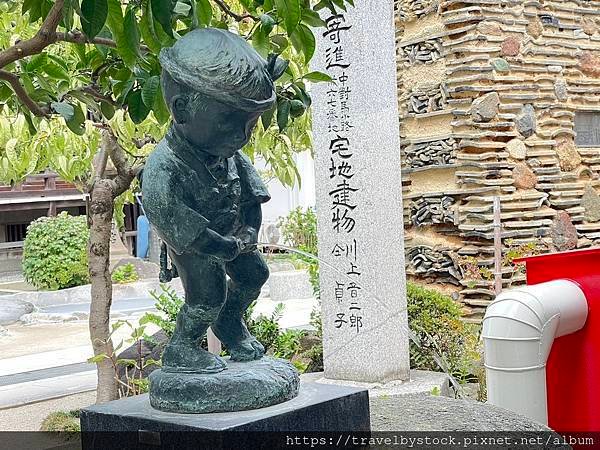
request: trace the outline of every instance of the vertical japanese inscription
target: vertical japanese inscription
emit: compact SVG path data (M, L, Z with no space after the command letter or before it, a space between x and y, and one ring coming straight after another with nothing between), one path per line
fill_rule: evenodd
M333 287L338 310L334 323L337 330L348 326L358 333L363 329L363 310L360 295L360 278L361 274L359 254L359 244L353 235L357 224L355 212L359 205L356 198L359 191L356 173L353 167L353 158L357 150L354 146L349 134L353 127L351 114L352 94L348 70L352 65L345 50L345 41L352 26L344 14L333 14L325 19L326 28L322 35L326 43L324 51L326 68L333 80L329 85L327 91L327 125L331 166L329 167L330 179L333 187L329 192L331 204L331 226L337 238L331 251L332 256L340 260L341 274L345 273L346 277L337 275Z
M326 72L333 81L312 85L317 207L323 328L323 341L325 376L331 379L365 382L380 382L408 379L409 369L404 261L403 220L400 142L398 115L397 81L393 0L360 0L355 6L333 14L324 8L321 16L327 26L316 36L317 48L311 64L315 71Z

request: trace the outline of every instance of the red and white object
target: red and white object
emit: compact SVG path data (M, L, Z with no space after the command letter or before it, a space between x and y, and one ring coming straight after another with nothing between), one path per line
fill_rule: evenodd
M548 425L559 432L592 431L600 430L600 329L600 249L595 249L544 255L522 259L526 264L528 286L505 291L489 306L484 319L483 333L488 390L488 402L518 412Z

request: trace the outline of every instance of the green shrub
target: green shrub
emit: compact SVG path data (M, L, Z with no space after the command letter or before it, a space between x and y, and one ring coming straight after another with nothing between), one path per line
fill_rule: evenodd
M60 411L49 414L42 422L40 430L48 432L62 432L73 433L80 432L80 423L79 418L80 414L80 410L74 410L72 411Z
M112 281L119 284L124 284L134 282L139 280L139 276L134 265L130 263L128 263L118 267L113 271L112 276Z
M287 217L280 219L278 224L281 230L284 241L290 246L301 251L318 257L317 242L317 220L315 212L312 208L303 209L299 207L290 212ZM320 296L319 275L319 263L317 259L309 256L298 254L294 254L295 257L303 261L307 266L314 295L318 298Z
M156 325L163 329L168 336L171 337L175 329L177 316L184 303L184 299L179 297L175 289L165 284L161 284L160 287L162 292L160 294L153 290L148 293L156 300L155 307L162 315L151 313L146 313L144 317L145 321Z
M89 234L85 216L70 216L65 211L54 217L42 217L32 222L27 229L27 234L24 242L23 269L26 280L37 288L42 289L55 290L87 284L89 280L87 252L87 245Z
M449 297L433 290L424 288L412 283L408 283L407 294L409 325L420 345L410 341L410 351L411 367L415 369L439 371L441 362L444 370L448 372L460 382L474 381L476 370L480 359L478 329L476 325L464 323L461 319L461 307Z
M282 303L277 304L271 316L267 317L262 314L255 318L252 315L256 302L255 300L244 313L244 319L247 325L249 331L264 347L266 352L275 348L278 338L281 333L281 329L278 323L282 316L284 308Z
M289 329L280 333L277 337L274 347L274 356L280 358L287 359L291 359L301 351L301 339L305 334L304 330Z

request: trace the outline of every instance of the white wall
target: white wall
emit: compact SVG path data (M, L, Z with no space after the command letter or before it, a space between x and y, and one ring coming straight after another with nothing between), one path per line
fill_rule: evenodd
M263 227L278 221L279 217L285 216L292 210L298 207L306 208L315 206L315 187L314 162L310 153L306 151L295 155L296 161L301 178L301 189L297 185L292 189L284 186L277 180L273 180L268 183L268 188L272 198L271 201L263 205ZM265 169L265 162L257 159L255 165L260 170Z

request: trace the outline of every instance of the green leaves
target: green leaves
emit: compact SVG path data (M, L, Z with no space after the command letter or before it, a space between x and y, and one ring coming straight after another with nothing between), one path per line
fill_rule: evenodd
M267 58L270 50L270 43L268 35L262 25L257 27L255 31L252 36L252 44L254 48L263 58Z
M139 33L138 26L135 16L135 12L133 8L129 8L125 15L123 26L124 38L124 43L126 47L128 52L135 58L139 57L140 51L140 37ZM126 64L129 66L132 64Z
M135 91L131 91L127 98L127 102L129 115L135 124L139 124L149 115L150 109L144 102L142 98L142 91L138 90Z
M312 27L325 27L326 25L325 21L320 18L319 14L315 11L309 8L303 8L302 10L301 21L306 24Z
M302 78L309 81L317 83L320 82L332 82L333 80L330 76L322 72L321 72L316 71L305 74Z
M28 228L28 232L24 244L23 269L26 280L38 288L53 290L82 285L89 282L88 261L86 249L89 236L89 232L85 215L75 217L68 215L65 211L54 217L43 217L32 222ZM67 171L68 162L64 156L60 164ZM56 167L59 171L63 169Z
M82 13L81 22L83 31L89 39L93 39L100 33L106 22L108 14L108 4L107 0L83 0L81 6L81 15Z
M85 133L85 116L82 109L78 104L73 107L73 113L72 117L68 120L64 118L68 128L74 133L80 136Z
M62 116L67 122L73 120L75 115L75 110L73 106L67 103L63 102L52 102L51 107L54 111Z
M69 75L65 69L54 62L46 63L42 68L44 72L53 78L65 80L69 80Z
M285 98L280 98L277 103L277 124L281 133L287 126L288 122L291 108L291 101Z
M32 72L37 70L43 67L47 64L48 60L48 57L46 53L41 53L33 56L30 60L26 67L26 68L28 72Z
M312 58L314 54L316 46L316 41L315 37L310 28L303 24L299 24L294 32L290 36L292 44L297 51L304 54L304 59L307 64Z
M209 26L211 22L213 15L213 11L212 6L209 0L196 0L196 14L200 25Z
M119 0L108 0L108 11L107 24L117 45L117 52L127 67L132 68L135 64L139 55L139 33L134 11L131 7L127 12L124 19L121 5Z
M152 13L155 19L161 26L164 31L168 36L173 37L173 33L171 21L172 15L172 4L171 0L150 0Z
M284 25L289 35L293 33L300 21L301 17L301 8L299 0L276 0L274 1L277 12L278 17L284 21Z
M141 96L144 103L148 108L152 108L159 88L160 82L160 76L152 76L146 81L142 90Z

